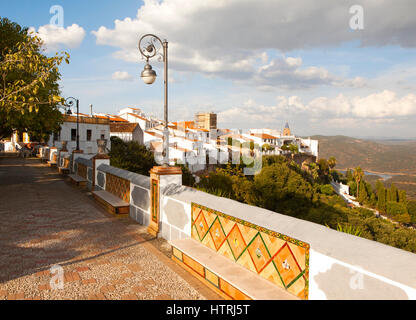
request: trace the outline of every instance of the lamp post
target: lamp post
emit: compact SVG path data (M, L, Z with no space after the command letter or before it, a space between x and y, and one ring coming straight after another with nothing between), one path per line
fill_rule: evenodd
M71 97L70 97L65 100L64 106L70 108L74 106L74 104L76 105L77 113L77 119L76 142L76 151L77 151L81 150L79 148L79 100L75 98ZM72 114L71 110L69 108L67 114L70 115Z
M140 38L138 46L142 56L146 58L146 64L142 73L141 72L141 76L145 84L151 85L155 82L157 75L150 64L149 65L149 60L157 55L163 60L164 66L164 118L165 124L163 134L164 138L163 149L163 167L169 167L169 140L168 117L168 42L165 40L162 41L160 38L155 35L151 34L146 34ZM163 53L159 53L161 46L163 49Z

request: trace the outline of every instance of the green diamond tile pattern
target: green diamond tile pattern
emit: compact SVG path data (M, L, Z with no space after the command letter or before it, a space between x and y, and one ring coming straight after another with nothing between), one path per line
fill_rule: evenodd
M308 293L308 287L309 245L302 242L255 225L250 223L208 208L192 203L192 237L196 240L240 264L270 281L278 285L301 298L307 299ZM295 255L292 251L288 243L299 248L295 247ZM262 237L262 233L268 238L268 242ZM303 268L300 264L298 260L303 261ZM214 221L209 225L206 221ZM274 241L272 245L270 238ZM228 233L224 231L228 229ZM271 246L270 249L267 243Z

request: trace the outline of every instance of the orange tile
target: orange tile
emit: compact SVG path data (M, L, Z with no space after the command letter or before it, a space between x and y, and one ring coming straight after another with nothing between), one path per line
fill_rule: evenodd
M182 256L182 252L177 249L178 248L173 247L173 252L172 250L173 255L181 261L182 261L183 257Z
M183 255L183 262L203 277L205 276L204 269L204 267L200 264L191 258L184 254Z
M227 282L220 278L220 289L228 295L235 300L251 300L250 298L239 290L234 287Z
M206 279L216 286L218 287L219 285L219 280L218 276L213 273L207 269L205 269L205 275Z

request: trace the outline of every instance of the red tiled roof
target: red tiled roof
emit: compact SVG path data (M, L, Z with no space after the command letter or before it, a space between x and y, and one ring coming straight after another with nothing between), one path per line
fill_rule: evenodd
M110 132L126 132L133 133L137 126L140 126L136 123L110 123Z
M253 134L253 133L250 135L263 139L277 139L277 137L267 134L262 133L258 134Z

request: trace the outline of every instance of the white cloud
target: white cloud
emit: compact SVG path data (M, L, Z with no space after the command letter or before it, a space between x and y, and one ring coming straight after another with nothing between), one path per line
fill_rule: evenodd
M399 45L405 47L416 47L416 39L413 35L416 28L416 21L409 13L416 8L416 3L412 0L398 0L393 3L385 1L362 0L358 3L364 7L365 30L352 31L348 25L352 15L348 11L355 2L350 1L316 0L281 1L259 0L229 0L209 1L167 0L163 1L145 0L143 5L139 8L136 17L116 20L113 28L101 27L92 33L96 36L97 44L116 47L115 57L125 60L137 62L139 56L137 45L140 36L146 33L153 33L169 40L171 68L180 71L193 71L235 79L247 79L256 74L256 66L267 65L269 80L262 78L265 87L281 83L280 75L289 77L291 83L286 86L299 88L322 84L353 87L363 86L363 79L343 79L330 74L326 69L314 66L301 68L302 61L291 57L278 61L274 61L267 58L266 50L275 50L285 52L296 49L335 46L345 42L357 40L364 46Z
M85 30L77 24L73 24L65 28L54 25L49 24L49 25L40 26L37 31L34 27L29 28L29 32L32 32L43 40L46 47L47 51L52 51L62 47L67 48L75 48L79 47L83 40L85 36Z
M236 121L243 127L254 127L263 124L273 124L292 115L303 121L320 121L326 124L335 124L344 120L346 123L352 119L359 119L379 123L395 121L412 117L416 117L416 95L409 94L402 97L398 97L395 92L386 90L381 92L372 94L362 97L347 97L341 94L333 98L323 97L319 97L312 100L308 103L304 103L300 97L296 96L285 97L279 96L275 105L267 106L248 100L242 107L236 107L220 112L218 117L220 122L227 123L232 123L237 125Z
M125 81L129 81L133 80L133 78L128 72L124 71L117 71L112 74L112 79L114 80Z

